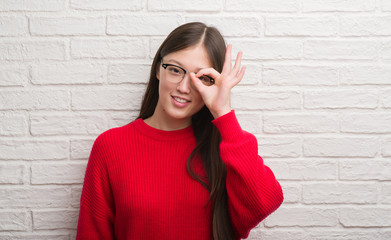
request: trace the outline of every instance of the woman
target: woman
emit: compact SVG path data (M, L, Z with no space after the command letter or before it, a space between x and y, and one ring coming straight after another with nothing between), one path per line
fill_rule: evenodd
M127 125L107 131L99 136L95 141L87 167L81 200L77 239L208 239L221 240L246 238L251 229L281 205L283 198L282 191L271 170L263 164L262 158L258 156L257 141L253 135L242 130L230 105L230 91L242 78L245 72L245 67L241 67L241 52L238 53L234 66L231 65L231 44L226 48L224 40L218 30L200 23L188 23L177 28L167 37L158 50L152 64L149 82L144 97L138 119Z

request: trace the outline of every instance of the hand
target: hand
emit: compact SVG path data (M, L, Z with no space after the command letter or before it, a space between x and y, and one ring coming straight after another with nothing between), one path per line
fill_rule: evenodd
M221 74L213 68L208 68L200 70L197 74L191 72L190 75L192 82L195 87L199 92L205 104L208 108L214 117L217 118L231 111L230 101L231 89L239 83L242 79L244 75L246 67L244 65L241 69L241 63L242 53L243 52L239 51L233 68L232 69L231 56L232 46L233 45L229 44L226 50L225 59L223 67ZM199 77L203 75L207 75L215 79L215 84L211 86L207 86L203 84L199 78Z

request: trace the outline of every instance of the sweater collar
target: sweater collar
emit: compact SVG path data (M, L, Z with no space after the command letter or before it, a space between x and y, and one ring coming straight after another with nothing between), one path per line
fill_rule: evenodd
M135 127L141 132L143 133L143 134L158 140L171 141L181 140L184 139L194 137L193 129L192 125L189 126L183 129L178 130L168 131L157 129L146 124L143 119L139 118L141 119L137 119L133 122Z

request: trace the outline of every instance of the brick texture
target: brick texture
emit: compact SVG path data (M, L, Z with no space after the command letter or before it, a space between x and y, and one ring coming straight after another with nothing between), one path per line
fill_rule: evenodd
M185 22L201 21L218 28L223 34L227 43L233 44L232 61L239 50L243 51L243 64L247 67L244 79L233 89L231 101L243 129L254 134L258 140L258 151L282 185L285 201L279 209L250 232L249 240L281 240L391 240L391 26L391 0L220 0L183 1L177 0L0 0L0 239L67 240L75 238L84 173L93 142L99 134L108 129L125 125L136 118L150 72L150 66L156 51L169 32Z

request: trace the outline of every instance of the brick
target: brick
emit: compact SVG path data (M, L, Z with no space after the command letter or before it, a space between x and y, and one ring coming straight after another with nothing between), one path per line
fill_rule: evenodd
M341 84L348 85L382 85L386 84L390 85L391 83L389 76L391 75L391 65L368 65L364 66L348 66L341 68L340 73L340 80Z
M225 5L225 10L230 11L249 11L272 12L297 12L300 8L300 2L297 0L278 0L274 1L262 0L245 0L238 2L240 1L230 0L226 0Z
M63 41L55 40L27 40L23 41L14 41L10 42L8 41L4 41L0 42L0 60L65 60L65 51L66 47Z
M26 166L21 164L5 163L0 163L0 184L23 184L24 180L24 176L27 171Z
M31 167L31 184L70 184L83 183L84 176L86 164L82 163L65 163L67 164L59 163L52 164L46 163L42 164L33 164Z
M381 44L381 48L380 52L382 57L382 59L388 60L391 60L391 41L385 41Z
M342 183L319 183L303 184L303 202L307 204L346 204L350 203L355 204L374 204L377 202L378 192L376 184L364 184Z
M69 189L62 187L52 187L44 186L35 187L37 186L19 187L0 187L0 196L2 196L0 199L0 205L5 208L57 208L68 206L70 201L70 193Z
M28 82L29 74L28 68L23 66L19 66L5 65L3 64L0 68L0 86L23 86Z
M313 90L304 92L304 104L305 108L310 109L341 109L348 108L369 109L373 109L377 107L378 103L378 95L377 91L371 90L360 90L362 89L354 90L338 90L334 89L332 90L327 90L315 91Z
M255 64L244 62L241 64L244 66L246 66L245 74L243 78L239 84L239 86L257 85L257 84L262 82L262 66L259 64Z
M0 110L68 110L70 100L68 91L56 90L45 90L47 91L39 90L34 90L30 90L14 91L1 91L0 98Z
M143 91L137 91L137 89L127 90L119 90L101 89L103 90L77 91L72 91L72 109L75 110L129 110L127 109L135 110L139 109L141 102Z
M269 115L265 114L264 117L263 126L264 132L269 133L322 133L339 132L339 120L337 115L333 114L303 114Z
M391 16L378 16L380 17L372 16L367 17L343 17L340 19L341 23L340 30L340 35L345 36L391 36L391 28L389 27L391 24Z
M92 134L96 135L108 129L108 123L106 119L102 118L102 114L89 114L67 113L62 114L35 114L30 117L31 127L31 134L35 136L62 135L88 135Z
M306 232L295 230L275 230L267 228L261 228L259 229L255 229L251 232L250 236L249 240L260 240L258 239L267 240L283 239L286 240L295 240L299 239L304 240L310 240L310 238L305 238L305 236Z
M260 227L255 227L257 228L252 229L249 234L248 238L245 239L252 240L256 240L260 238L261 231L262 230L258 228Z
M328 209L309 207L311 208L299 207L290 208L284 207L280 207L278 210L268 217L265 221L265 226L270 227L291 227L295 226L304 227L335 227L337 224L338 215L336 209Z
M288 65L265 65L263 72L263 82L265 85L282 86L336 86L338 83L338 71L335 67L323 66L304 66L296 65L292 66Z
M352 12L371 11L375 10L376 6L376 0L303 0L302 5L303 12Z
M117 0L113 1L103 0L70 0L70 7L74 9L89 10L126 10L137 11L143 9L143 1L141 0L134 0L130 1L126 0Z
M61 36L84 35L105 35L106 19L105 17L38 17L34 17L30 19L30 31L32 35L45 36Z
M25 239L32 240L69 240L69 234L65 233L27 233L16 232L12 233L7 233L4 235L0 235L0 240L27 240ZM75 239L75 236L74 238L71 239Z
M379 197L381 203L384 204L391 204L391 184L387 183L385 183L381 185L380 199Z
M29 220L30 214L24 211L14 211L0 210L0 231L27 231L28 229Z
M242 91L244 90L238 91L233 90L231 98L232 100L232 105L234 109L247 110L272 110L295 109L300 109L301 103L300 94L294 91L278 92L271 91L267 92L263 90L253 91L255 90Z
M94 142L94 139L71 139L71 158L72 160L83 159L88 159L91 151L92 146Z
M55 210L43 211L33 210L33 229L35 230L68 229L77 229L77 220L79 214L77 210Z
M81 195L82 191L82 187L72 187L71 192L71 206L77 208L81 207L80 206Z
M337 18L329 17L271 17L265 17L265 36L312 36L310 37L318 36L336 36L338 33L338 27L339 23Z
M332 160L304 159L296 159L294 160L288 160L268 161L267 164L273 171L276 175L279 180L301 180L305 181L318 180L337 180L337 162Z
M234 37L247 37L254 36L252 37L260 36L263 31L263 23L261 18L241 16L235 16L225 17L217 16L219 17L204 15L200 15L198 16L192 16L186 17L186 22L193 22L200 21L205 23L209 26L216 27L226 38L227 36Z
M266 137L259 140L258 139L259 147L259 154L263 157L296 157L300 156L302 151L301 146L301 139L297 138L289 137L279 137L281 138L273 137Z
M149 56L152 60L154 58L156 54L158 49L165 39L166 38L156 37L157 38L151 37L149 41Z
M233 45L232 52L232 56L236 57L237 52L240 50L243 52L243 59L256 60L280 60L284 59L288 60L300 59L302 55L302 43L297 41L287 40L232 40L227 42Z
M32 11L55 12L60 11L65 9L65 1L63 0L40 0L39 2L35 1L25 0L1 0L0 5L0 11Z
M381 0L381 9L384 11L391 11L391 2L388 0Z
M352 40L309 40L304 43L304 58L308 59L323 60L372 60L376 59L378 51L377 48L377 43L374 41Z
M391 138L385 138L382 142L382 156L391 157Z
M26 18L24 17L23 17L4 16L0 17L0 36L22 36L28 34L28 23Z
M77 231L77 229L73 229L75 230L69 230L71 238L69 239L76 239Z
M378 139L375 137L308 137L304 139L303 149L304 151L304 155L308 157L373 157L376 155L378 148Z
M194 2L175 0L167 0L163 2L164 1L154 0L149 0L148 3L148 10L151 11L204 11L202 12L219 11L221 8L221 2L218 0L201 0L197 1L197 4L194 4Z
M148 79L149 79L150 71L151 66L146 64L128 64L124 63L122 64L113 64L109 66L108 75L108 79L109 83L113 84L134 83L147 83Z
M0 159L21 160L50 160L67 159L69 154L69 150L68 141L52 140L0 140Z
M28 131L28 123L26 118L24 114L20 114L9 112L0 112L0 136L18 136L25 135Z
M177 19L167 15L134 15L128 16L122 15L120 16L108 16L107 23L107 34L112 35L128 35L132 36L147 35L162 35L166 36L174 29L179 25Z
M391 227L391 208L377 207L376 208L372 207L361 207L359 208L344 208L340 209L340 221L343 226L348 227Z
M282 184L280 181L283 192L284 198L284 204L289 203L298 203L300 200L301 202L301 187L296 184L291 184L283 182ZM273 170L274 172L274 169Z
M354 133L391 133L391 114L383 113L363 113L359 114L343 114L341 118L341 132Z
M139 59L145 57L147 52L146 47L145 41L139 38L133 38L131 39L76 39L71 41L71 56L74 58L114 58L134 58Z
M123 111L115 112L107 116L108 124L108 129L112 128L117 127L123 126L131 122L136 119L139 113L138 111L130 111L127 110Z
M381 92L382 106L386 108L391 108L391 90L386 90Z
M32 76L31 83L41 85L58 84L97 84L102 83L105 81L107 74L107 66L102 64L64 63L60 63L58 64L54 64L36 65L32 66L31 76Z
M240 113L241 112L236 112L236 115L239 122L243 130L250 132L253 134L260 133L262 128L262 123L260 115L256 113L250 113L246 112Z
M382 180L380 181L387 180L391 180L391 174L390 176L391 168L391 164L389 160L382 160L373 159L369 160L346 160L340 161L339 169L340 179L343 180Z

